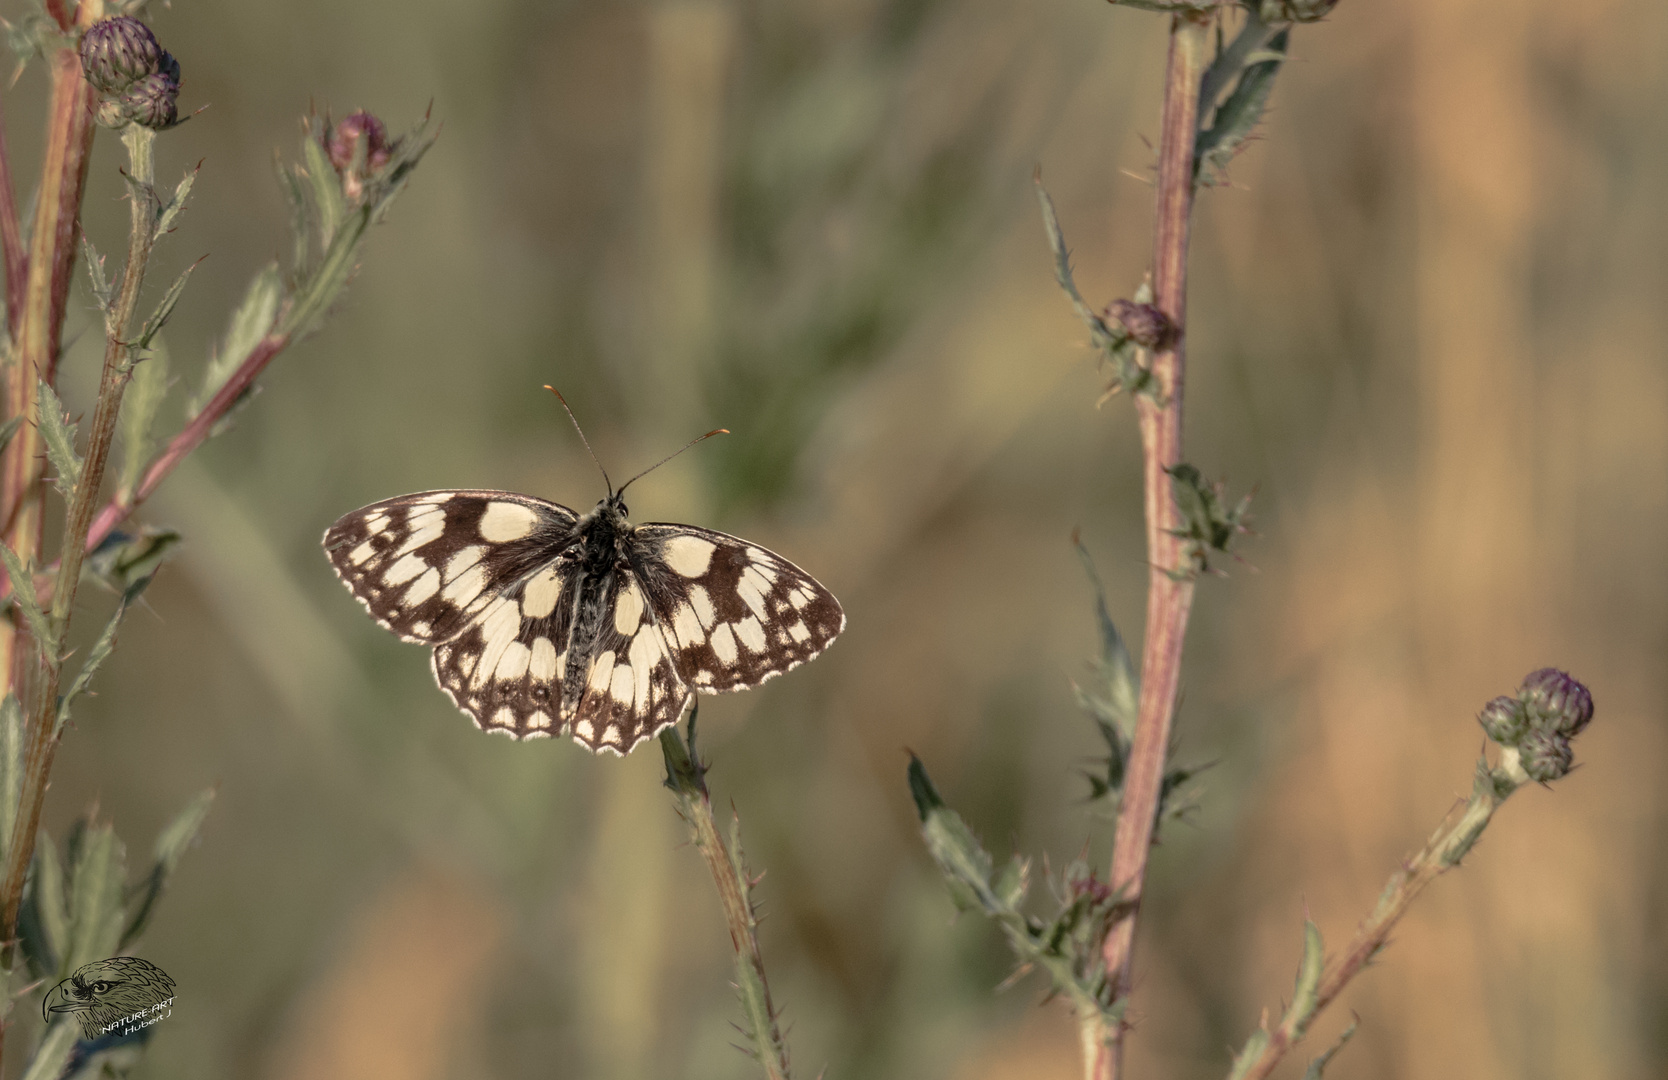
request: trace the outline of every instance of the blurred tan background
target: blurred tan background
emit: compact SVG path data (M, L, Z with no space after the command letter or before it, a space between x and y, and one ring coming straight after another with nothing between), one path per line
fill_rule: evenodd
M306 107L371 108L399 130L432 105L445 128L326 331L281 359L238 424L171 480L144 517L187 533L65 742L47 809L54 831L96 799L137 855L192 792L216 782L221 798L140 950L179 983L142 1077L727 1079L755 1073L733 1048L728 942L710 885L661 788L658 750L596 760L569 743L514 744L481 734L434 689L423 652L377 629L331 576L317 539L336 516L375 499L436 486L507 487L589 508L602 483L540 383L562 386L616 477L719 424L734 429L634 487L634 518L708 523L765 542L819 575L846 603L851 627L825 658L756 692L707 701L701 714L716 801L737 806L768 914L762 942L802 1076L1047 1080L1078 1075L1071 1024L1030 982L997 994L1007 957L993 929L952 909L919 844L903 780L907 745L995 850L1105 857L1105 829L1082 804L1096 737L1070 696L1096 645L1088 593L1068 537L1079 525L1109 584L1114 614L1138 642L1143 572L1133 418L1120 400L1097 412L1094 359L1052 278L1029 175L1041 163L1094 303L1129 294L1144 271L1164 20L1089 0L861 0L352 4L177 4L152 21L186 72L181 108L211 107L158 145L159 177L204 161L194 206L165 250L157 278L208 252L168 334L183 399L248 277L289 243L271 153L292 154ZM1188 456L1257 498L1258 536L1229 578L1204 583L1190 640L1178 759L1210 762L1197 815L1164 835L1140 942L1133 1076L1217 1078L1263 1008L1289 994L1305 906L1338 944L1471 776L1478 706L1541 664L1564 665L1592 686L1599 710L1567 781L1514 798L1462 870L1434 886L1384 956L1316 1030L1316 1050L1357 1010L1363 1025L1334 1071L1355 1078L1657 1077L1668 1073L1668 826L1663 797L1668 498L1668 73L1668 9L1646 0L1344 2L1326 24L1299 28L1263 134L1196 214ZM89 184L89 230L109 250L125 227L113 140L101 135ZM4 100L18 176L33 176L42 90L36 68ZM83 334L65 368L87 403L95 334Z

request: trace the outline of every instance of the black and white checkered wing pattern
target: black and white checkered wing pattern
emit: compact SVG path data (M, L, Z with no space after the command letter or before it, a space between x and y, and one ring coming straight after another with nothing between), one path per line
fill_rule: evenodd
M820 654L844 628L845 616L836 598L813 578L780 555L731 535L683 525L652 523L634 529L631 561L643 580L648 599L680 678L698 692L713 693L755 686Z
M431 643L450 639L479 617L493 598L559 552L572 535L578 517L565 507L528 496L496 491L446 490L410 494L370 505L341 517L324 535L324 549L338 575L378 623L408 641Z
M569 681L567 701L576 703L572 716L572 736L589 750L623 753L678 721L692 692L675 667L652 607L635 573L623 571L616 576L617 587L609 604L586 670Z

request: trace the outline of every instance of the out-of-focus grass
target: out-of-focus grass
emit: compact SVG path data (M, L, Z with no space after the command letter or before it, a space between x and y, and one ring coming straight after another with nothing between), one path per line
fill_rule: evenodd
M145 1067L149 1076L730 1078L752 1068L730 1048L727 941L698 857L681 842L653 752L595 760L569 744L513 745L478 733L433 687L422 652L377 630L333 581L316 540L336 515L377 498L439 485L503 486L589 507L601 482L539 384L562 386L616 476L719 424L734 429L633 488L636 519L696 520L757 538L811 569L847 603L851 629L816 665L702 709L714 794L738 806L768 912L763 946L800 1070L852 1077L1070 1077L1076 1069L1069 1025L1023 989L996 995L1005 955L987 926L957 922L916 837L901 747L912 746L993 850L1104 851L1069 776L1097 747L1068 689L1096 645L1089 598L1068 538L1079 525L1100 560L1115 614L1138 642L1143 579L1133 422L1121 402L1095 412L1098 378L1051 272L1028 181L1040 161L1076 251L1080 285L1097 302L1131 291L1143 267L1163 20L1102 5L855 0L778 4L235 5L160 10L156 26L188 73L183 104L213 106L160 145L159 176L205 159L197 199L167 257L210 255L168 331L176 371L187 372L247 279L282 243L285 210L268 164L310 99L406 123L431 99L446 128L328 329L275 366L258 401L146 511L190 540L152 589L65 746L47 808L53 829L95 797L127 835L148 836L191 791L218 780L222 796L144 944L180 987ZM1262 485L1252 571L1205 583L1191 641L1179 753L1214 760L1198 817L1163 838L1138 957L1137 1074L1208 1078L1290 978L1304 902L1337 941L1471 773L1474 708L1543 662L1565 665L1594 687L1599 719L1559 792L1516 799L1460 874L1440 883L1348 1002L1366 1021L1340 1064L1356 1076L1653 1076L1668 1066L1661 785L1667 442L1663 357L1664 11L1638 0L1586 7L1426 0L1392 9L1356 2L1297 34L1266 131L1197 213L1189 452L1207 475ZM111 148L95 155L88 218L96 237L122 227ZM19 175L32 175L33 74L4 102ZM85 334L66 367L93 366Z

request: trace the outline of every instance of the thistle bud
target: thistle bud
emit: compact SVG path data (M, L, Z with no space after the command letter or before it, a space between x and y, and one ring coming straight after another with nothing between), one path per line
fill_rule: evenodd
M1529 718L1525 706L1514 697L1500 696L1487 703L1476 717L1490 739L1503 745L1517 745L1529 728Z
M1519 696L1526 708L1534 727L1556 733L1567 738L1578 734L1590 723L1593 713L1591 694L1585 686L1565 673L1554 668L1542 668L1526 677L1519 689Z
M363 190L365 179L383 168L391 158L392 149L388 144L384 124L371 113L361 110L345 118L328 131L325 147L332 164L343 179L343 190L349 199L357 199ZM363 159L359 159L363 143Z
M1567 737L1554 732L1533 728L1524 736L1517 749L1524 772L1533 780L1544 783L1559 779L1569 772L1573 763L1573 752Z
M151 30L138 20L128 15L99 20L86 30L80 42L79 53L85 77L101 94L112 95L119 94L144 77L158 71L161 58L165 56Z
M128 121L153 130L161 130L174 124L177 118L176 101L179 85L165 74L153 73L135 82L119 99L117 103L122 117Z
M1119 299L1108 305L1106 314L1124 326L1131 338L1144 347L1153 350L1163 349L1172 342L1175 328L1168 317L1154 305Z

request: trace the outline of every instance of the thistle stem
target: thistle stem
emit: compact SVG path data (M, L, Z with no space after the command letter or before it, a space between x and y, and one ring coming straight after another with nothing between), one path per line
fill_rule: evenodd
M1491 820L1493 814L1523 781L1514 773L1515 759L1492 772L1482 770L1469 801L1451 810L1421 850L1391 877L1371 915L1360 926L1350 944L1330 966L1320 983L1315 1007L1307 1017L1289 1016L1271 1032L1260 1054L1250 1062L1236 1063L1235 1080L1265 1080L1289 1050L1302 1038L1303 1030L1384 947L1391 931L1425 887L1442 874L1457 865Z
M1119 998L1129 993L1136 920L1159 801L1186 630L1193 596L1193 582L1184 572L1180 513L1172 495L1168 470L1182 461L1186 277L1200 89L1208 38L1209 14L1187 11L1173 15L1159 147L1153 269L1154 303L1175 329L1169 348L1151 357L1156 393L1137 397L1144 463L1145 513L1149 559L1149 586L1139 711L1115 837L1109 883L1130 901L1129 913L1110 929L1102 953ZM1121 1073L1122 1029L1103 1033L1094 1046L1095 1060L1086 1064L1086 1074L1097 1080L1114 1080Z
M153 190L155 132L130 124L122 133L128 151L131 207L129 247L120 290L106 317L107 347L85 459L67 510L62 552L48 620L55 642L38 642L42 673L31 716L18 813L10 842L5 877L0 883L0 938L12 941L47 784L59 739L58 694L66 641L86 546L86 538L114 435L123 394L131 377L132 361L127 336L155 238L156 212Z
M692 839L706 860L724 911L737 963L737 982L755 1055L770 1080L788 1080L790 1074L786 1050L771 997L756 932L757 923L749 893L752 884L740 859L729 851L716 827L702 766L694 751L694 716L692 712L687 745L675 725L659 735L667 767L666 785L673 791L680 815L690 827Z

